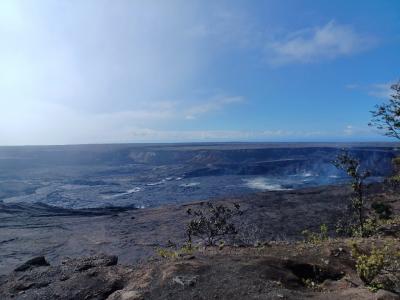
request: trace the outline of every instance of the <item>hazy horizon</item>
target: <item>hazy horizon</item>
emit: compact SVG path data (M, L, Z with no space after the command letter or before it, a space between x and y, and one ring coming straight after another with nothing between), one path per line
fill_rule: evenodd
M0 2L0 105L0 145L54 145L123 143L242 142L310 142L391 141L367 125L375 105L387 100L390 94L390 85L400 79L400 2L396 1L292 1L267 0L262 2L234 1L106 1L67 1L41 0L33 2L18 0L6 0Z
M379 146L400 145L400 142L387 140L374 140L344 141L346 140L338 141L289 141L291 140L283 141L214 141L182 141L174 142L176 141L153 142L145 142L137 141L139 142L103 143L88 143L66 144L32 144L10 145L0 145L0 148L29 147L46 147L91 146L122 146L127 145L148 146L146 145L153 146L180 145L184 146L187 145L196 145L200 146L205 145L217 145L221 144L232 145L254 145L262 147L268 145L287 145L291 146L300 145L311 145L315 146L330 145L337 145L352 146L361 145L366 146L370 145Z

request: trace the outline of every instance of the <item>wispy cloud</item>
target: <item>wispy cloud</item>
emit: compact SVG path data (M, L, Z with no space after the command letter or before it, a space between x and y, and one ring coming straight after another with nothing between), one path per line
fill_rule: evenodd
M48 144L50 140L54 144L82 143L123 142L130 142L140 140L165 140L169 137L178 140L192 139L192 140L216 137L217 133L198 131L194 132L180 133L172 131L166 132L154 130L146 128L160 128L172 122L205 117L210 113L216 113L236 103L244 102L244 98L239 96L216 96L206 99L200 104L200 98L195 103L182 101L161 101L145 103L138 103L135 109L106 112L89 112L63 104L44 101L26 101L22 107L19 103L10 104L6 114L0 114L0 144L7 145L36 144ZM194 134L190 139L190 133Z
M213 130L173 131L169 131L146 129L136 129L131 131L132 138L136 140L147 141L165 141L169 140L176 141L196 141L209 140L213 141L226 140L234 140L238 141L243 140L273 140L290 137L308 137L319 136L323 134L322 132L314 131L298 131L276 130L258 130L253 131L239 130Z
M221 110L227 106L234 104L240 103L244 101L244 98L239 96L217 96L212 99L200 104L192 106L185 111L185 118L189 120L198 118L201 115L216 111Z
M354 127L351 125L347 125L343 131L344 134L347 135L353 135L354 133Z
M290 33L281 38L275 39L267 43L267 61L273 65L279 65L291 63L310 63L326 59L333 59L340 56L346 56L363 51L373 46L376 40L373 37L359 33L351 26L338 24L334 21L330 21L325 25L321 27L309 28Z
M382 99L387 99L391 96L392 92L391 87L395 82L396 81L392 81L388 82L381 83L365 84L347 84L344 88L351 90L358 90L362 91L370 96Z
M377 131L367 126L356 126L349 124L343 130L342 135L350 137L370 136L374 134Z
M369 86L369 90L368 93L369 95L374 97L388 99L391 95L392 93L391 86L393 83L394 82L391 82L387 83L383 83L373 84Z
M355 139L370 136L374 133L373 129L367 127L348 125L342 130L325 131L321 130L285 130L281 129L261 130L254 130L250 131L246 130L194 130L190 131L184 130L178 131L143 129L133 129L130 133L132 139L139 141L213 141L271 141L294 140L303 140L334 139Z

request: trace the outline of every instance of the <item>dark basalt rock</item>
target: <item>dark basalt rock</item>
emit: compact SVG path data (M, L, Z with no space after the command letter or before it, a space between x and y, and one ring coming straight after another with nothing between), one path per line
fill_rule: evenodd
M27 261L21 265L14 269L16 270L13 271L19 272L27 270L31 268L43 266L50 266L50 265L46 260L44 256L37 256L39 257L35 257Z
M105 299L114 292L123 288L128 277L128 269L117 265L118 258L116 256L104 255L65 260L61 265L53 266L49 266L44 257L38 257L27 262L19 267L17 272L13 272L0 282L0 299L77 299ZM36 268L39 266L48 266L45 268Z
M66 260L61 263L64 265L73 268L78 271L83 271L88 270L92 268L99 267L104 267L117 265L118 261L118 257L114 255L106 255L102 254L104 255L100 255L83 258L73 259Z

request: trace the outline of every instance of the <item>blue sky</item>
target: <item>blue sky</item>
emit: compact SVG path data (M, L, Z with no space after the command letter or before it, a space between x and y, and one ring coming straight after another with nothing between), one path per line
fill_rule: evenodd
M0 4L0 145L99 143L123 142L228 141L372 141L386 139L367 126L373 106L388 98L390 84L400 79L400 1L185 1L78 1L42 0L34 1L2 0Z

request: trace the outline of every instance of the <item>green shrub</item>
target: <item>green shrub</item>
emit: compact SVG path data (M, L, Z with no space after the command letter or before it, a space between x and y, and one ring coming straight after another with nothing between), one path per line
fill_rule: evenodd
M372 236L376 234L378 230L378 222L376 218L374 217L368 217L370 218L366 218L364 225L364 237L368 237ZM358 236L362 236L360 232Z
M366 217L363 222L363 228L360 227L358 222L353 220L352 218L344 219L339 220L336 225L336 233L343 236L354 237L369 237L375 235L378 231L380 223L376 218L372 216L373 217Z
M379 289L395 290L400 288L400 252L398 248L398 244L394 241L388 242L383 246L378 249L374 244L369 252L361 251L359 247L356 243L352 244L352 249L351 254L356 260L356 271L360 278L371 290L375 291Z
M379 274L384 267L385 261L385 256L383 251L379 249L374 248L369 255L363 254L357 257L356 265L356 269L359 276L366 284L370 284L375 277Z
M305 240L305 242L313 244L318 244L329 239L328 232L328 227L326 224L322 224L321 226L320 224L320 232L318 233L312 232L308 230L306 230L302 231L302 235L304 236Z
M360 231L360 227L356 224L350 222L346 223L338 223L336 229L337 233L347 236L354 237L369 237L373 236L378 235L383 232L382 229L387 229L393 227L395 231L400 224L400 216L396 216L386 219L381 219L373 215L366 218L364 222L363 228L363 232Z

